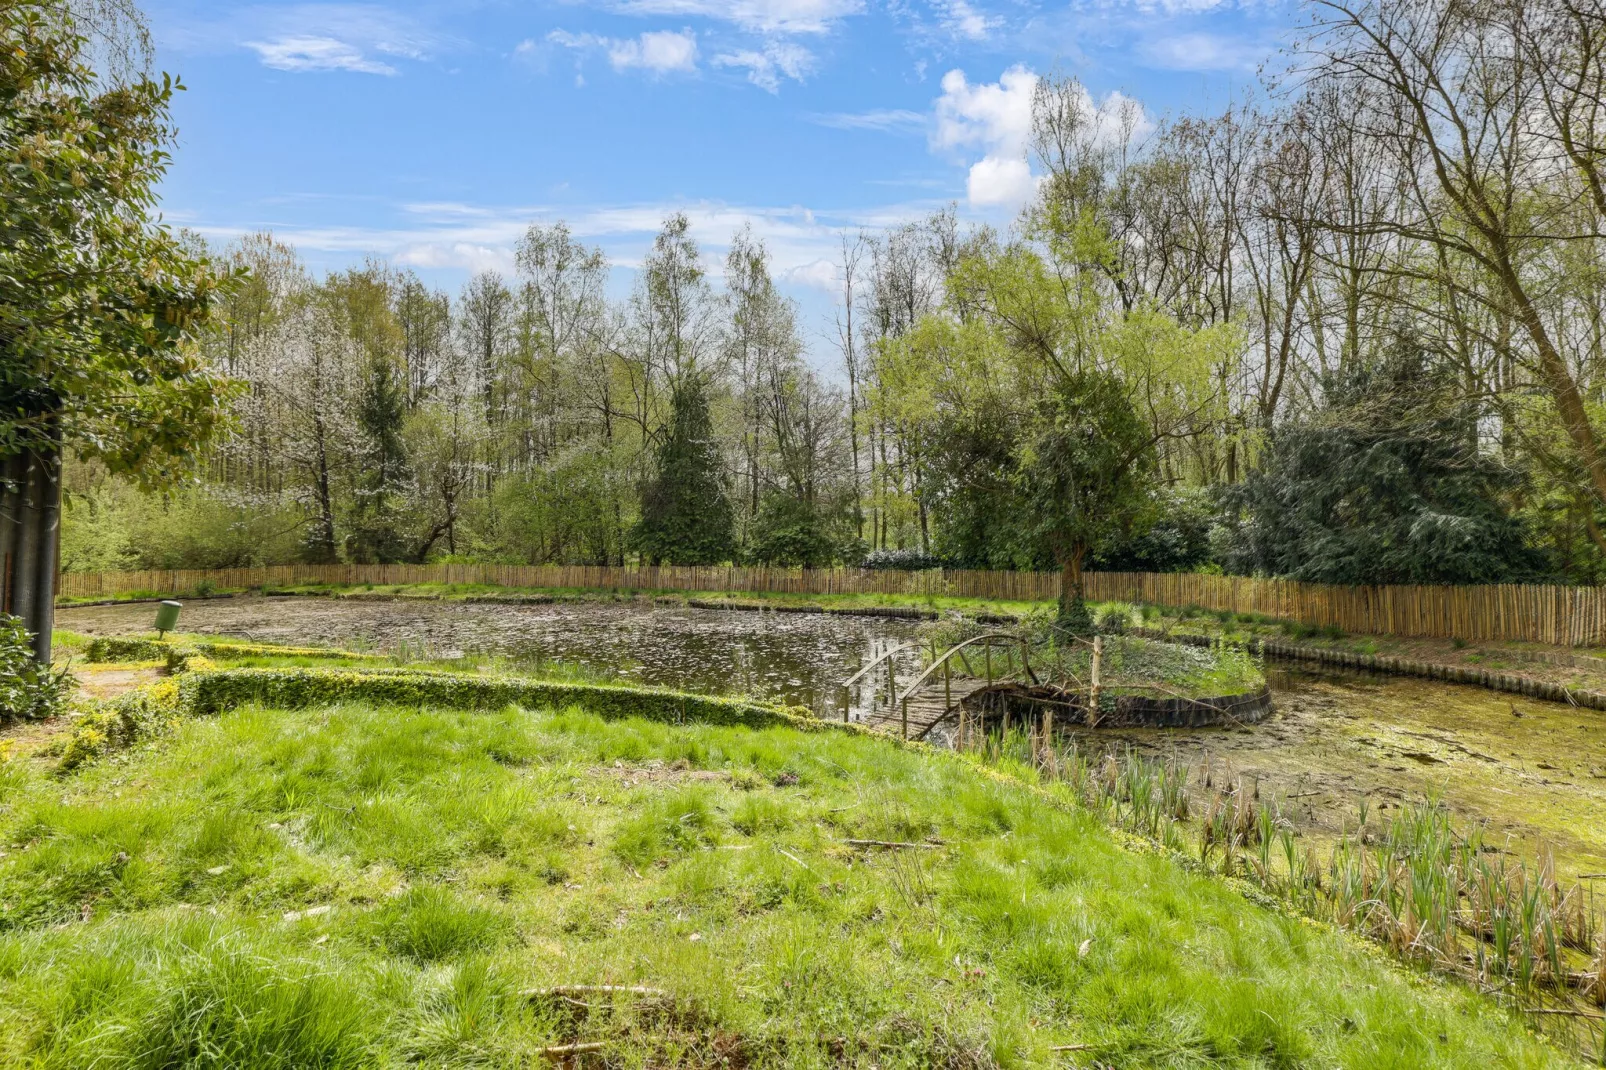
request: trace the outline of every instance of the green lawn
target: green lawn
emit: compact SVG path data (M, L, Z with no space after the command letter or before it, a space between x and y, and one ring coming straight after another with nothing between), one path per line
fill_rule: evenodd
M63 778L46 762L17 758L0 767L0 1055L7 1066L540 1066L549 1045L601 1043L588 1066L702 1066L1539 1067L1566 1061L1484 997L1408 973L1350 937L1255 906L1223 881L1187 872L1165 856L1121 848L1095 819L959 758L845 733L608 721L578 709L473 712L352 705L288 711L251 707L178 723L162 736ZM646 985L659 995L526 994L531 989L590 984ZM941 844L896 852L848 845L852 838Z

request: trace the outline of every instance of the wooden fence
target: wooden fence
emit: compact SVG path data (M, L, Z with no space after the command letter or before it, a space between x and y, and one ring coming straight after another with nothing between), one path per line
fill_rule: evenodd
M1088 573L1088 597L1261 615L1354 633L1478 640L1519 640L1570 646L1606 646L1606 588L1525 585L1342 587L1240 577L1187 574ZM295 565L240 569L61 574L59 595L72 598L100 598L139 592L182 596L206 590L310 585L470 584L511 587L749 592L753 593L939 595L1027 601L1054 599L1060 578L1054 573L975 571L802 570L732 567L634 567L478 565Z

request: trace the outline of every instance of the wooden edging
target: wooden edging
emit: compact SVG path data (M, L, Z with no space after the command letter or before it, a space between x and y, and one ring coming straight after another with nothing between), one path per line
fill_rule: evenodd
M1606 692L1569 688L1561 684L1473 666L1460 666L1387 655L1370 655L1356 652L1313 647L1274 640L1252 638L1243 643L1251 652L1282 659L1310 662L1340 668L1417 677L1472 686L1595 710L1606 710ZM1133 629L1131 633L1143 638L1208 648L1220 640L1215 637L1186 634L1169 634L1150 629Z

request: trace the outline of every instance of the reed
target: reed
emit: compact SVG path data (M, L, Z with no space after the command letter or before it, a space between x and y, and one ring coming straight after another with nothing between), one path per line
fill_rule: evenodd
M1606 916L1587 886L1557 879L1553 853L1545 849L1534 859L1515 861L1486 843L1481 825L1461 829L1443 807L1427 800L1375 816L1364 798L1357 808L1358 821L1325 852L1305 842L1274 800L1262 800L1256 782L1212 765L1195 781L1186 763L1150 758L1129 748L1089 754L1074 736L1055 740L1047 748L1023 731L1012 729L978 738L974 750L988 764L1035 766L1039 778L1059 785L1090 811L1117 826L1176 851L1184 851L1190 827L1199 863L1220 874L1248 879L1308 915L1362 933L1401 958L1462 977L1530 1006L1555 997L1593 1007L1606 1007Z

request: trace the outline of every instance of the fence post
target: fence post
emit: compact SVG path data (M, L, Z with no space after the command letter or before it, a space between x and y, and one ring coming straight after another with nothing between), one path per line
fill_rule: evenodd
M1089 727L1095 726L1099 718L1099 710L1101 695L1101 666L1103 650L1103 637L1096 635L1093 641L1093 649L1090 676L1090 696Z

